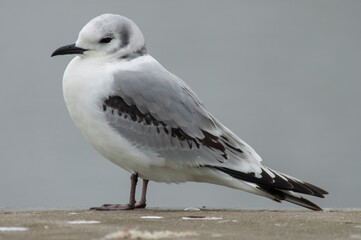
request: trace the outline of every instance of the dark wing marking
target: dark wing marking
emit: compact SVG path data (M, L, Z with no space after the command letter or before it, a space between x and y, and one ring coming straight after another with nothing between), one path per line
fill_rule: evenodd
M315 211L322 211L322 208L321 208L317 205L307 199L300 196L295 196L289 192L281 190L266 186L259 186L259 189L273 196L273 200L279 202L280 202L284 200L298 205Z
M147 128L146 133L153 137L157 135L168 140L169 145L173 146L177 140L179 142L183 150L196 148L199 149L202 147L219 153L222 158L217 158L218 162L222 162L228 158L229 151L233 155L236 151L239 155L243 153L243 151L231 145L226 137L222 136L221 138L214 135L202 129L203 138L197 137L193 137L186 133L180 128L171 127L164 121L157 119L149 112L145 111L141 112L137 106L133 102L126 103L122 97L118 96L110 96L104 100L102 108L106 115L109 123L123 135L126 131L121 126L120 122L125 121L133 125L141 125L131 129L135 130L135 135L140 128ZM152 133L150 132L152 128L157 130ZM143 136L143 141L146 136ZM144 143L147 147L147 143ZM149 148L151 145L149 142Z
M324 199L324 194L328 194L328 192L324 190L309 183L301 181L283 174L279 173L267 168L267 170L273 173L274 177L269 175L265 169L267 167L262 167L261 177L256 177L254 173L245 173L226 168L222 167L210 167L221 171L235 178L243 180L249 182L255 183L263 189L272 189L285 190L292 191L305 194L319 197Z
M259 160L255 160L249 153L253 150L224 131L219 124L204 107L201 101L194 93L187 84L161 67L152 62L151 67L145 63L139 66L140 71L121 71L114 74L114 82L110 95L104 97L100 107L104 112L107 121L113 128L138 147L150 149L160 156L170 160L181 161L183 165L201 166L206 165L218 165L225 162L227 166L233 165L242 169L241 165L254 171L259 171Z

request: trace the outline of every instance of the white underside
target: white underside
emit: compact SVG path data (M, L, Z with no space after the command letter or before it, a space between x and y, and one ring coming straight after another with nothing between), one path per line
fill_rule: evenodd
M170 183L176 183L188 181L205 182L226 186L243 190L260 195L267 196L265 193L257 189L254 184L235 179L223 173L206 168L196 168L184 166L180 161L179 165L171 164L165 159L158 157L156 152L149 149L142 149L136 145L132 144L123 137L108 124L102 111L102 104L104 99L113 93L111 89L113 78L113 68L118 70L122 67L126 69L136 68L140 61L155 61L151 56L142 56L130 62L117 63L108 63L101 65L99 59L93 58L88 59L84 58L76 57L70 62L64 74L63 83L64 98L68 109L72 119L81 132L94 148L106 158L124 169L132 173L137 173L142 178L154 181Z

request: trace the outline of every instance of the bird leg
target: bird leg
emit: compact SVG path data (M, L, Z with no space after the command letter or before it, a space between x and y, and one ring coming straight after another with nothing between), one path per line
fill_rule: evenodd
M147 188L149 180L147 180L143 179L142 188L142 190L141 199L139 203L135 205L135 208L145 208L146 206L146 196Z
M136 201L135 200L136 187L138 180L138 174L132 174L130 178L131 180L131 185L129 203L127 204L104 204L103 206L90 208L90 210L108 211L117 210L132 210L135 208L145 208L146 204L146 195L147 187L149 180L144 180L143 178L143 186L141 198L139 204L135 205Z

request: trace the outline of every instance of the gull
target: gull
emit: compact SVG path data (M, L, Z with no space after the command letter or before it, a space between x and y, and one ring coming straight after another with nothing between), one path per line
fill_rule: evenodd
M55 50L51 56L72 54L76 55L66 68L63 78L63 89L64 97L70 116L83 135L96 150L107 159L131 173L131 188L129 204L106 204L100 207L90 208L97 210L127 210L146 207L146 193L149 180L157 182L178 183L189 181L210 183L242 190L280 202L284 200L317 211L322 211L320 207L303 197L299 193L323 198L328 192L309 183L271 169L263 165L261 157L247 144L226 127L208 111L201 100L191 89L188 84L170 72L148 54L142 32L133 21L123 16L111 14L103 14L89 21L82 29L75 44L66 45ZM141 199L136 205L135 196L138 177L143 179Z

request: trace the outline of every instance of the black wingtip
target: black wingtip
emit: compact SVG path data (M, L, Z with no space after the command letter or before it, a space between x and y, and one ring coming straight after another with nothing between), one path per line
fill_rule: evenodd
M280 190L265 186L259 186L258 184L258 188L263 191L267 193L274 198L271 199L278 202L285 201L286 201L300 206L314 211L323 211L323 209L317 205L305 198L292 194L286 190Z
M304 182L306 186L311 187L313 189L317 190L320 194L327 195L329 194L329 192L321 188L307 182Z
M261 178L256 177L254 174L241 172L231 169L222 167L210 166L206 166L221 171L237 179L249 182L255 183L259 189L269 194L270 198L278 202L287 201L312 210L315 211L322 211L322 208L321 208L312 202L294 193L300 193L322 198L325 198L324 194L328 194L328 192L324 190L309 183L305 182L275 171L268 168L263 170L261 174ZM276 176L271 176L267 173L270 172Z
M314 203L305 198L301 197L300 200L304 203L308 205L302 205L298 204L299 205L306 208L310 209L310 210L322 212L323 210L323 209ZM287 197L286 200L287 201L291 202L292 201L287 200L289 199ZM292 202L293 203L295 202ZM296 204L298 203L295 203Z
M316 186L307 182L302 181L286 175L282 173L280 173L268 168L268 170L275 174L275 179L280 178L279 176L283 176L282 177L287 179L287 180L293 187L290 189L281 188L276 186L273 187L286 190L290 190L294 192L305 194L321 198L325 198L324 194L325 195L329 193L323 189Z

